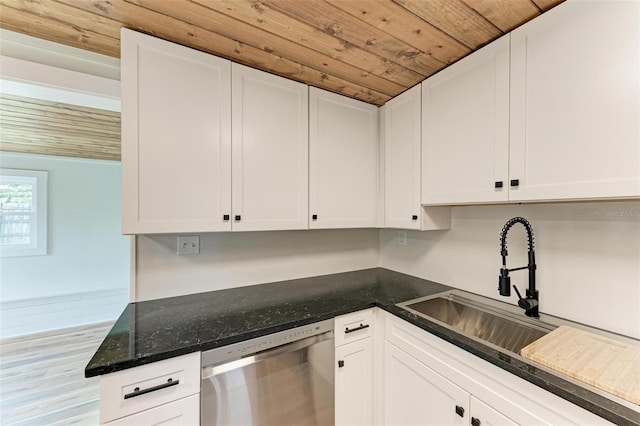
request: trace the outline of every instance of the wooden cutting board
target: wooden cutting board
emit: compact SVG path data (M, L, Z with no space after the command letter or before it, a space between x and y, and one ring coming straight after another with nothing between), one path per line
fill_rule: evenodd
M526 358L558 371L636 404L640 404L640 346L615 340L589 332L568 326L561 326L521 350L521 355Z

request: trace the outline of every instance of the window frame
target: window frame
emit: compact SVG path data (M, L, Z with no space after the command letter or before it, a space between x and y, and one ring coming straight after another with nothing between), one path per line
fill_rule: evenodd
M33 210L30 231L31 239L31 244L12 245L0 243L0 258L10 257L44 255L47 255L47 237L48 231L47 214L48 206L47 202L48 180L48 171L43 171L18 169L0 168L0 182L4 183L8 181L21 182L29 181L34 182Z

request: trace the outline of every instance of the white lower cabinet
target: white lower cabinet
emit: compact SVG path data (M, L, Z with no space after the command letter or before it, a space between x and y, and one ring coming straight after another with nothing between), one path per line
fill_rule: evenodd
M475 426L529 424L596 425L611 424L604 419L542 389L447 342L409 323L390 314L384 313L384 348L383 363L384 377L382 387L383 423L390 426L411 425L470 425Z
M385 408L384 425L430 425L437 426L460 425L518 425L516 423L495 409L484 403L419 361L399 349L389 342L385 342L384 368L385 372L385 386L384 390Z
M132 415L108 423L109 426L141 426L139 425L152 426L160 425L167 426L193 426L201 424L199 415L200 401L199 395L193 395L188 397L169 403Z
M335 424L347 426L368 426L374 424L374 359L374 339L373 335L374 323L373 309L368 309L335 318L336 347L335 354Z
M336 348L335 393L335 407L336 425L373 425L373 346L372 337L361 340Z
M439 426L468 424L469 400L470 394L438 374L428 367L388 342L384 344L384 404L385 408L384 425L430 425Z
M195 425L199 424L200 374L200 351L189 354L104 375L100 379L100 423L108 425Z
M498 411L479 400L473 396L470 396L470 408L471 418L470 422L474 426L511 425L518 425Z

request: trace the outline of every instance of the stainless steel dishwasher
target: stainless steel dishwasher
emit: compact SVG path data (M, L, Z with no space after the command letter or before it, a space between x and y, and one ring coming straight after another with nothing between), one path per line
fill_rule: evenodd
M202 353L201 416L201 425L223 425L238 426L261 425L334 425L334 320L327 320L218 348Z

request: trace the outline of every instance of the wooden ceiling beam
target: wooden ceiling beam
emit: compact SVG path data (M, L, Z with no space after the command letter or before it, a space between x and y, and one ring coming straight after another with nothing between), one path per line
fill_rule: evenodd
M342 41L345 46L353 45L421 74L421 80L445 66L445 63L393 37L376 28L366 24L360 20L328 3L321 0L306 0L302 8L298 0L261 0L263 4L271 9L276 10L300 21L304 21L319 30Z
M472 51L466 46L399 5L390 1L348 0L327 0L327 2L372 26L381 30L388 34L388 38L396 38L445 64L451 64Z
M13 0L1 0L0 25L3 28L66 45L103 54L114 57L119 57L120 51L120 43L119 38L115 38L76 26L72 23L68 23L35 14L11 7L19 3Z
M277 55L351 82L353 84L391 96L403 91L406 87L393 82L341 61L272 33L266 31L242 21L221 13L197 3L189 2L177 2L173 0L127 0L130 2L165 15L173 17L204 29L213 31L224 36L247 44L272 54Z
M4 151L66 156L119 161L121 144L120 127L120 113L61 103L4 94L0 94L0 150Z
M120 57L120 29L125 27L314 86L379 105L455 61L564 0L0 0L0 27L59 43L115 57Z
M14 112L30 114L37 116L71 120L78 122L94 123L98 122L108 124L118 128L120 127L120 113L112 111L101 110L56 102L49 102L38 99L28 98L5 94L0 94L0 109L5 113L10 110Z
M100 34L116 39L120 39L119 26L114 21L95 14L86 12L70 6L50 0L0 0L0 6L13 5L14 8L48 19L57 21L64 24L72 24L78 28L90 29L94 32Z
M118 21L124 26L130 28L206 52L229 58L246 65L309 84L327 88L329 90L379 105L384 104L391 96L367 89L342 79L251 46L154 11L120 0L58 0L62 3Z
M25 117L24 115L15 113L9 114L4 113L0 119L0 125L4 130L6 126L12 126L46 130L70 136L77 135L84 137L88 135L94 137L115 138L119 141L120 133L120 127L115 128L111 126L102 126L101 123L96 123L90 127L86 125L81 125L70 121L64 122L60 120L53 121L31 116Z
M503 34L498 28L473 9L468 6L461 0L392 0L396 3L457 40L471 49L476 49Z
M546 11L559 4L563 2L565 0L533 0L533 1L540 10L545 11Z
M221 0L217 1L199 0L191 0L215 10L241 20L273 34L278 34L288 39L341 61L369 71L371 73L393 81L407 88L412 86L422 79L421 74L351 44L346 43L316 28L270 8L258 1L252 0Z
M0 136L0 144L2 147L2 151L9 152L43 155L70 157L90 159L116 161L121 161L120 151L114 152L107 151L103 152L95 150L90 151L83 147L79 149L67 148L52 148L50 143L46 142L41 144L35 143L29 145L22 143L16 143L4 140L4 138Z
M520 25L538 16L541 12L535 4L530 0L463 0L467 5L475 10L505 33L510 31Z

